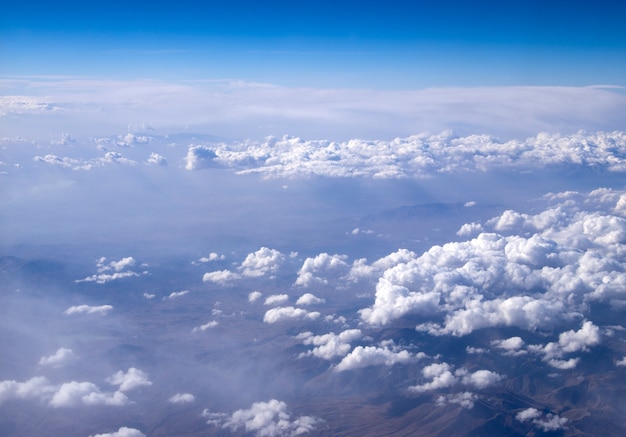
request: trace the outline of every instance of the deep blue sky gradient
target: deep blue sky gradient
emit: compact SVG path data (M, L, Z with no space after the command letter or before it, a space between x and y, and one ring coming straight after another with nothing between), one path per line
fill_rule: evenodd
M392 88L442 86L508 85L582 85L605 84L626 85L626 2L606 1L434 1L238 1L221 2L184 0L175 2L122 1L94 2L49 2L24 0L5 4L0 22L0 75L84 75L117 78L214 79L237 79L268 82L282 85Z

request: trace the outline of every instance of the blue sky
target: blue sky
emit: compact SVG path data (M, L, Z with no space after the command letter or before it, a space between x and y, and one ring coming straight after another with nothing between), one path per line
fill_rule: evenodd
M622 21L626 13L624 2L536 1L478 1L474 2L372 1L239 1L221 2L184 0L176 2L57 2L23 1L4 4L0 27L1 52L0 75L84 75L108 78L211 79L237 79L291 86L391 88L421 88L435 86L550 85L581 86L599 84L626 85L626 34Z

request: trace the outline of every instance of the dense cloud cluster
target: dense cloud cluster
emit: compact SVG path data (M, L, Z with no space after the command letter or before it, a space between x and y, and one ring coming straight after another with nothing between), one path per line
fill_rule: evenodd
M436 335L466 335L478 329L499 326L513 326L527 330L550 329L563 323L580 320L588 310L590 302L602 302L620 307L626 298L623 285L626 281L626 274L622 258L626 250L626 221L623 216L624 192L600 189L586 195L571 192L548 196L552 205L538 214L523 214L513 211L507 211L482 225L480 233L470 240L434 246L420 256L407 255L402 261L384 270L376 285L376 297L373 306L361 310L362 320L371 325L383 325L409 314L437 315L444 321L421 323L417 329ZM550 362L566 353L585 348L562 345L571 343L593 345L599 341L598 328L585 321L580 335L563 333L558 345L546 346L551 352L544 352ZM513 351L520 349L520 342L511 340L496 346ZM357 262L352 277L369 272L365 263Z
M162 147L167 138L137 136L129 134L115 138L103 138L95 139L98 156L65 156L61 154L79 152L56 144L51 153L32 157L36 163L43 163L75 171L90 170L115 164L133 167L144 166L167 166L170 161L181 163L171 170L182 168L190 171L219 168L232 170L240 174L258 174L268 178L298 178L316 176L347 178L401 179L412 178L428 178L434 175L497 171L520 171L557 168L594 168L611 172L626 172L626 133L622 131L588 133L583 131L568 135L544 133L522 140L503 141L488 135L456 136L451 130L438 134L424 133L391 140L353 139L341 142L285 136L281 138L268 137L263 141L246 140L185 145L185 149ZM372 232L355 228L353 234ZM4 139L11 143L17 143L18 139ZM144 150L149 145L153 150Z
M213 167L219 164L233 168L242 173L260 173L268 177L293 177L312 176L393 178L406 178L425 177L439 173L482 172L498 169L537 169L538 165L545 168L568 165L594 167L621 172L626 171L626 133L617 131L608 133L600 132L591 134L584 132L566 136L543 133L524 141L514 140L503 142L492 136L478 135L459 137L447 131L438 135L422 134L388 141L376 140L369 141L356 139L344 142L337 142L322 140L307 140L287 136L280 138L269 137L263 142L247 142L210 146L191 146L186 157L186 169L191 170Z
M292 137L225 143L187 137L183 144L165 144L165 139L132 133L94 140L99 158L62 157L60 150L82 153L72 136L64 134L27 163L49 178L61 175L69 185L120 176L115 188L154 186L154 192L127 198L128 193L114 193L105 199L137 200L137 213L128 218L137 222L171 204L172 213L154 233L141 234L141 238L162 237L150 258L150 271L165 251L169 257L178 237L163 235L175 227L187 228L194 241L164 269L152 273L134 257L101 258L84 272L81 262L68 268L67 287L52 307L53 335L71 341L46 344L33 353L38 374L14 374L0 383L0 404L31 401L52 412L55 408L120 407L134 404L133 390L154 390L143 363L154 377L165 378L162 366L181 366L172 381L153 380L162 395L160 408L185 410L197 420L201 409L225 399L236 409L257 399L274 399L229 413L205 411L203 417L220 431L278 437L312 432L322 420L290 413L283 398L291 403L313 386L327 397L350 392L355 387L339 387L345 380L355 385L374 374L381 389L359 388L376 396L417 398L434 411L471 409L478 414L502 392L516 393L521 368L503 369L502 363L522 362L537 369L536 381L573 384L572 377L586 379L590 368L609 368L617 380L626 364L618 320L606 327L599 311L614 315L626 307L626 191L608 188L550 193L525 205L513 201L494 212L473 192L459 202L459 219L437 236L438 245L423 237L433 217L411 216L402 222L380 214L369 223L367 214L396 204L396 199L356 208L349 218L332 215L316 224L315 219L326 214L325 201L341 202L355 185L367 204L370 192L401 186L413 195L422 181L330 181L317 176L372 179L426 178L434 175L513 170L516 174L551 167L626 174L626 134L622 132L540 136L504 142L490 136L457 137L447 131L440 135L423 134L389 141L308 141ZM576 420L573 413L562 418L552 412L570 411L549 407L553 399L544 390L542 398L520 404L506 413L509 423L546 432L562 430ZM270 209L284 202L282 213L309 200L300 194L320 196L297 213L320 215L302 220L305 237L295 241L282 225L292 218ZM258 218L223 225L217 216L236 206L243 213L257 210L271 218L251 234L244 228ZM139 429L118 426L125 423L145 430L144 423L121 421L97 436L134 437L144 435ZM107 369L94 384L90 376L66 376L88 368L87 356ZM4 262L26 276L42 267L7 258ZM139 252L140 241L123 229L125 218L119 220L120 240ZM318 231L320 243L283 248ZM264 180L253 175L296 178L316 176L307 182ZM183 216L197 207L186 205L203 199L202 211L189 221ZM2 297L11 304L23 296L17 286ZM8 178L22 171L18 165L0 163ZM244 401L237 397L243 381L251 387ZM29 336L29 320L14 324ZM482 211L460 223L468 209ZM90 194L92 186L67 194ZM244 185L252 181L268 191ZM337 186L348 191L328 195ZM563 177L563 172L548 172L550 177ZM590 351L601 357L592 363ZM220 252L207 251L208 242ZM321 416L327 405L313 411ZM163 321L165 329L153 329Z

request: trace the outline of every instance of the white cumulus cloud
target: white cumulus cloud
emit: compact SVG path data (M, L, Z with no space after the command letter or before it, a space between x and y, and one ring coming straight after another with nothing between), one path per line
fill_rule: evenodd
M333 369L338 372L352 370L366 367L383 365L386 366L392 366L399 363L407 363L412 361L416 358L412 354L405 350L394 350L388 347L365 346L357 346L336 365Z
M55 353L49 356L43 357L39 360L39 365L45 366L60 367L64 365L77 359L76 355L74 353L71 349L67 348L59 348Z
M305 293L297 299L296 304L297 305L305 306L325 303L325 299L316 297L316 296L311 293Z
M286 307L279 307L270 309L265 313L263 321L269 324L280 322L299 320L317 320L320 316L320 312L309 312L303 309L288 306Z
M350 343L361 338L363 333L358 329L350 329L337 334L332 332L327 334L319 335L314 335L310 332L301 333L296 338L301 339L303 344L316 346L311 350L300 354L300 357L312 355L322 359L329 360L339 356L345 356L351 349Z
M290 297L286 294L279 294L275 295L271 295L266 298L264 302L264 305L269 305L267 306L276 305L282 305L288 302L289 298Z
M127 372L119 371L105 380L108 383L119 386L119 391L124 392L129 391L142 386L151 386L152 382L148 379L148 375L144 372L131 366Z
M302 416L294 417L287 409L287 403L273 399L266 402L255 402L249 409L240 409L229 415L222 413L209 413L206 409L203 415L209 419L208 423L236 432L240 430L246 433L252 433L259 437L284 437L300 435L308 433L314 430L321 420L315 417L309 416Z

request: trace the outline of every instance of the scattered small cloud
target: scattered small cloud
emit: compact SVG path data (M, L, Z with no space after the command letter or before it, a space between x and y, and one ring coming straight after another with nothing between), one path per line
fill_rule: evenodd
M552 432L560 430L564 428L568 421L568 418L562 418L557 415L550 413L544 413L534 408L528 408L521 411L516 414L516 420L523 422L530 422L544 432Z
M110 384L119 386L119 391L124 392L132 390L142 386L151 386L152 382L148 379L148 375L142 371L131 366L126 372L120 371L105 380Z
M252 291L254 292L250 292L248 296L248 300L251 304L252 303L256 301L262 297L262 293L258 291Z
M39 365L42 366L61 367L77 359L77 357L71 349L67 348L59 348L53 355L42 357L39 362Z
M282 305L288 302L289 298L290 297L286 294L276 294L278 295L273 295L269 296L265 299L264 304L269 306L274 305Z
M314 335L310 332L304 332L295 337L300 340L306 345L314 345L315 347L311 350L300 354L298 357L313 356L327 360L330 360L336 357L344 357L351 349L350 343L361 338L363 333L358 329L350 329L337 334L332 332L324 335Z
M64 314L68 315L85 313L88 314L96 314L105 315L114 308L110 305L91 306L84 304L82 305L72 306L65 311Z
M139 430L134 428L131 428L123 426L118 429L118 431L108 433L104 433L92 435L89 437L146 437L146 435Z
M312 321L317 320L320 316L320 312L309 312L303 309L288 306L286 307L279 307L270 309L265 313L263 321L266 323L271 324L279 322L283 322L301 320L303 321L308 320Z
M195 397L193 394L187 393L178 393L169 398L169 402L171 403L178 404L184 404L191 403L195 402Z
M219 322L213 320L197 327L192 328L192 332L204 331L211 328L218 326Z
M437 398L436 403L438 406L442 406L451 403L460 405L462 408L471 409L473 408L475 403L478 398L476 394L469 392L463 392L459 393L448 394L442 395Z
M305 306L312 305L321 304L325 303L325 299L316 297L316 296L311 293L305 293L297 299L296 304L296 305Z
M175 292L171 292L168 296L164 297L164 300L172 300L183 296L189 293L189 290L182 290L184 291Z

